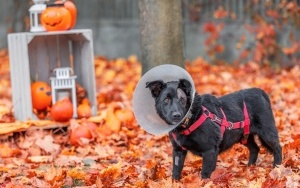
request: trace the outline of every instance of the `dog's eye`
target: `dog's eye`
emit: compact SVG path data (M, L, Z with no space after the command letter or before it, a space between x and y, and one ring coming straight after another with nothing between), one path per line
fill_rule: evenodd
M167 96L164 100L164 103L168 103L166 104L170 103L171 99L168 97Z

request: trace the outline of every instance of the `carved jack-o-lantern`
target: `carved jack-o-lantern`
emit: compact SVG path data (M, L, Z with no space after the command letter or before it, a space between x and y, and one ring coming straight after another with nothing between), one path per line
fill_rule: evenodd
M59 0L54 3L56 4L64 4L64 7L70 12L71 16L71 24L70 29L74 27L76 23L77 17L77 10L76 6L72 1L68 0L64 1L63 0Z
M52 5L48 5L46 9L42 12L41 17L41 22L44 27L47 31L61 31L70 29L72 22L72 20L70 12L65 8L63 4L50 4Z

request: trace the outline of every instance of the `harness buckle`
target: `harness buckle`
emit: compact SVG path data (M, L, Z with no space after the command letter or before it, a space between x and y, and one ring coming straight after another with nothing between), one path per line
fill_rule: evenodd
M184 129L186 127L190 119L188 116L184 121L182 125L184 126Z
M212 120L213 121L218 123L219 124L223 123L222 122L222 119L217 116L214 114Z
M182 127L186 128L188 124L190 119L192 116L191 112L189 111L187 114L186 118L185 119L182 124Z
M227 128L229 130L233 129L233 123L232 122L228 122L229 126L225 128Z
M206 109L203 110L203 115L204 113L206 117L209 117L210 116L210 112Z

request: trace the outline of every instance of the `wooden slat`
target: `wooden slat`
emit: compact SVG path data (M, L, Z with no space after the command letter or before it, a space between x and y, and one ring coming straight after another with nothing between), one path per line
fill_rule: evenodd
M52 72L55 68L60 66L59 54L58 50L60 50L56 47L58 47L56 40L56 35L50 35L46 37L45 36L46 42L46 46L48 57L49 65L50 77L51 77L53 72Z
M70 122L69 121L65 122L59 122L48 120L30 120L26 121L18 121L10 123L1 123L0 130L0 135L16 132L19 132L28 130L29 128L32 129L52 129L56 128L65 127L69 126ZM106 114L106 113L101 114L103 115L98 116L94 116L87 119L88 121L96 123L101 123L104 121ZM79 119L77 119L76 122L81 123L82 123L83 120Z
M81 63L81 68L83 75L90 75L88 76L83 76L81 79L83 84L88 92L88 97L91 104L92 111L92 115L96 115L97 111L96 91L95 75L94 62L93 41L92 39L93 37L91 29L89 32L85 32L84 35L87 40L87 41L83 43L81 51L81 59L82 65Z
M51 46L48 46L47 43L46 37L43 37L39 36L35 38L38 40L38 43L36 51L29 53L33 53L36 54L37 64L37 68L38 68L37 72L40 81L45 81L43 82L49 83L50 71L50 67L49 58L51 55L48 50L51 49Z
M27 118L31 117L32 113L32 109L30 89L29 63L28 57L27 44L26 34L22 33L23 34L12 34L8 35L10 64L11 64L11 76L13 99L15 118L22 120L26 120Z
M66 37L65 35L56 35L57 39L56 46L57 44L57 49L59 49L59 56L61 64L61 67L70 67L70 60L69 56L70 58L69 45L69 41Z
M32 120L32 121L21 122L19 121L11 123L1 123L0 130L0 135L2 134L6 134L16 132L26 131L27 129L31 128L53 129L53 128L64 127L68 126L69 122L64 123L60 123L48 120L40 120L36 121Z

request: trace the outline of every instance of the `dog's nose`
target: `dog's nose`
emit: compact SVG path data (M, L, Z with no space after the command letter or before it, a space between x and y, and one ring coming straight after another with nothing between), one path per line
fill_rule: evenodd
M181 114L178 112L173 112L172 115L173 118L177 118L176 119L181 117Z

